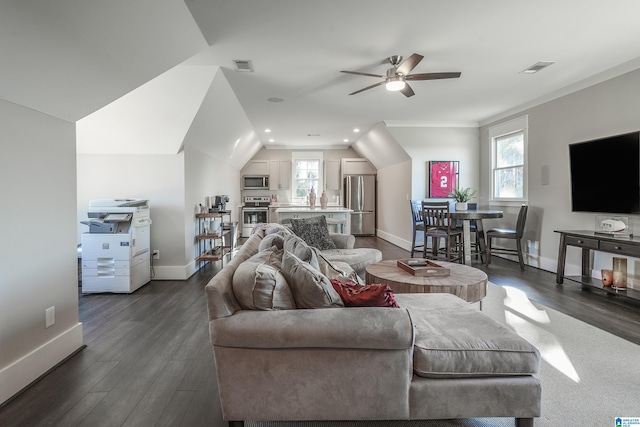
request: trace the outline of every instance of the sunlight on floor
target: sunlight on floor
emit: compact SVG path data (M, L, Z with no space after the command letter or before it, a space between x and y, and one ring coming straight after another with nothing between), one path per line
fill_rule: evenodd
M506 291L507 295L504 301L504 305L538 323L550 323L550 320L547 314L544 310L540 310L533 306L527 296L526 293L516 288L506 286L502 288Z
M504 300L505 307L509 310L505 310L505 319L508 325L514 328L519 335L526 339L538 348L543 359L560 372L576 383L580 383L580 378L569 357L566 353L557 337L543 328L543 325L551 323L546 311L541 310L534 306L523 291L512 287L502 286L507 295Z

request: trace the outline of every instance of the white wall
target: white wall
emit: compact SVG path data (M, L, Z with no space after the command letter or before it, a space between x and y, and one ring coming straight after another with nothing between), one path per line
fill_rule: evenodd
M205 197L220 195L229 195L229 201L226 208L231 211L231 221L241 221L238 207L241 203L240 188L240 171L203 152L196 148L189 146L185 146L185 210L184 225L185 229L184 254L188 266L187 276L196 271L198 267L194 261L197 247L194 243L194 239L197 232L197 222L194 215L200 204L205 204Z
M460 187L479 188L479 149L478 128L472 127L387 127L388 132L410 159L378 170L378 235L383 238L405 249L410 250L412 229L411 210L407 197L411 199L422 199L427 198L428 162L435 160L455 160L460 162Z
M527 220L527 240L538 241L540 248L540 260L532 259L546 270L555 271L558 252L558 235L554 230L570 229L577 230L594 230L595 214L572 213L570 203L570 186L568 145L574 142L640 130L640 69L632 72L505 118L506 120L525 114L529 115L528 153L529 157L529 216ZM487 129L498 122L485 124L481 129L481 198L485 200L490 196L491 164L491 148ZM573 248L568 251L567 274L579 274L580 250ZM595 256L594 272L611 267L611 255L602 253ZM594 172L603 174L616 173L609 165L593 165ZM541 168L546 165L549 169L549 185L541 185ZM606 195L593 195L602 198L606 204Z
M412 159L412 176L411 199L422 199L428 197L428 182L429 178L428 167L428 161L459 161L460 173L458 186L479 189L479 133L477 127L389 127L389 131Z
M82 325L78 323L76 227L77 222L75 209L76 187L75 126L70 123L0 100L0 190L3 200L0 212L3 245L0 249L0 403L5 401L56 364L82 346ZM55 306L55 325L45 329L45 309Z
M359 138L352 146L355 151L359 154L359 157L367 158L377 169L382 169L402 162L410 159L410 157L398 141L389 131L389 129L384 122L379 122Z
M407 250L411 245L411 211L406 197L410 192L412 176L412 160L407 160L378 170L377 179L377 236ZM409 219L408 228L405 220Z
M187 263L183 247L175 243L185 241L184 219L185 215L185 187L184 154L174 155L108 155L78 154L77 159L78 164L77 183L78 192L77 199L77 211L78 219L76 236L79 244L81 235L88 227L78 222L87 218L87 209L90 199L137 198L149 200L151 219L151 248L160 250L160 260L154 260L155 279L184 279Z

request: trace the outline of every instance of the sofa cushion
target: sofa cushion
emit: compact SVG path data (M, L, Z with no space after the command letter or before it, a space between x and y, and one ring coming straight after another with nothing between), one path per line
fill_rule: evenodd
M285 278L280 271L283 251L272 248L257 253L239 265L233 275L232 284L233 292L239 304L243 309L252 310L283 310L296 308L295 300Z
M293 234L292 230L287 226L277 223L267 223L269 224L265 224L265 235L278 234L282 235L283 236L291 234Z
M284 238L281 234L276 233L272 234L268 234L264 237L260 243L259 248L259 252L264 250L273 247L271 246L276 246L277 249L283 249L284 245Z
M330 279L336 279L343 282L352 281L358 283L362 283L359 277L349 264L341 261L332 261L326 258L321 251L314 248L316 255L318 264L318 268L320 272Z
M382 260L382 254L378 249L372 248L357 248L353 249L340 249L326 250L322 252L323 256L330 261L340 261L348 263L360 277L364 278L365 274L365 270L368 265L378 262Z
M333 279L331 283L333 287L340 296L343 302L346 307L387 307L400 308L395 299L392 291L388 284L377 284L363 285L350 281L343 282L339 280Z
M309 264L301 260L292 253L285 251L282 260L282 272L288 283L297 307L300 308L319 308L340 307L344 306L340 297L333 288L328 278L321 273Z
M541 357L537 349L510 329L472 307L460 298L450 294L396 294L396 298L400 306L408 310L416 326L416 335L414 347L414 373L419 376L433 378L451 378L531 375L537 373Z
M310 246L316 247L320 250L336 249L336 247L328 232L326 221L326 217L323 215L307 218L291 219L291 223L293 231L296 235L300 237Z
M301 238L296 235L292 234L284 237L283 249L287 252L293 253L297 257L301 260L308 263L317 270L319 270L319 266L317 258L316 251L311 247Z

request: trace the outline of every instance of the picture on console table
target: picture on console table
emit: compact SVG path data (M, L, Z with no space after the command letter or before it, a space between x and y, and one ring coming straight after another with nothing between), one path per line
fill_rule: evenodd
M458 188L459 168L459 161L429 161L429 192L428 197L433 198L448 198L450 193L454 190Z

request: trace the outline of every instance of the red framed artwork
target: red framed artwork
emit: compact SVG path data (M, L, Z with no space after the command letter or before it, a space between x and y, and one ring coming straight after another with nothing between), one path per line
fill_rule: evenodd
M428 197L433 198L449 198L449 194L454 190L458 188L459 166L459 161L429 161L429 193Z

